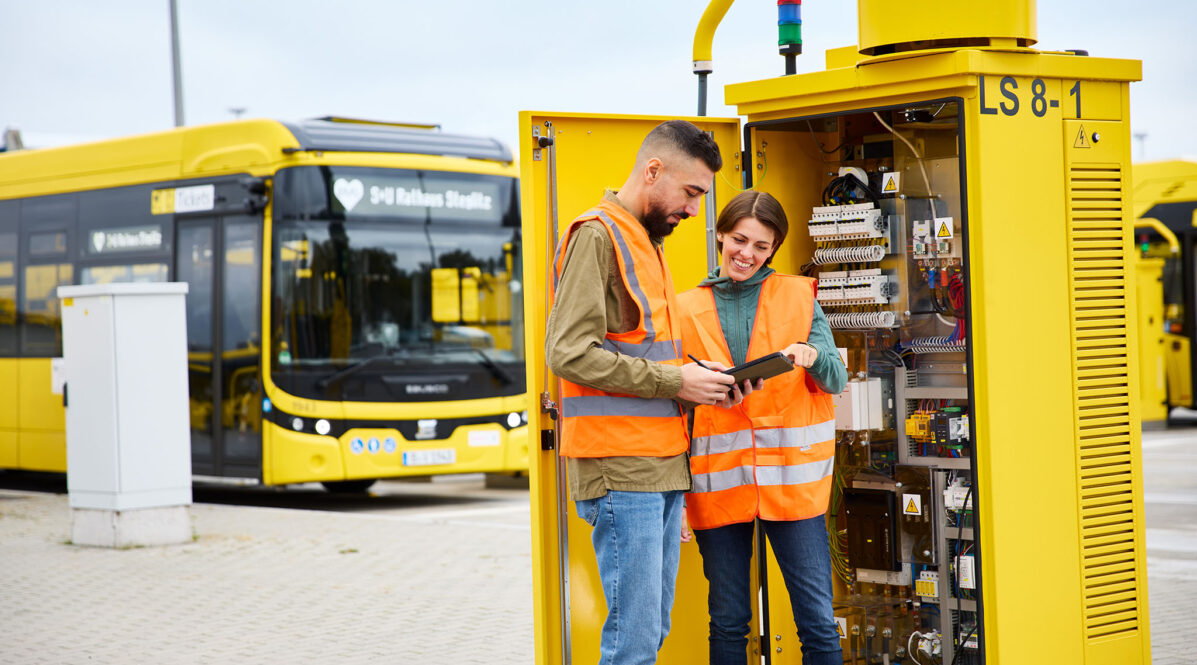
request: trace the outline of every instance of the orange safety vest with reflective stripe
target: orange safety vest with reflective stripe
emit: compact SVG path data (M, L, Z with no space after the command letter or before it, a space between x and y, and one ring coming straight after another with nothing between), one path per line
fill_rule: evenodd
M682 365L680 322L676 314L679 310L672 280L661 249L653 244L640 222L616 203L605 200L574 220L560 241L555 262L554 289L562 271L565 253L571 235L580 225L592 220L600 221L611 239L623 284L640 311L636 328L624 333L607 332L602 347L611 352L676 366ZM666 457L682 454L688 447L686 424L679 404L670 398L649 399L592 388L561 379L560 396L562 419L560 454L566 457L584 458L626 456Z
M827 512L834 464L835 417L832 395L807 387L806 370L798 366L794 370L766 380L762 391L755 391L739 405L730 409L708 406L696 407L691 444L692 491L686 500L689 523L695 529L707 529L759 518L776 521L806 519ZM813 319L816 282L809 278L774 273L762 283L747 358L757 358L808 339ZM681 294L683 345L688 353L732 365L729 348L722 330L711 287L699 287Z

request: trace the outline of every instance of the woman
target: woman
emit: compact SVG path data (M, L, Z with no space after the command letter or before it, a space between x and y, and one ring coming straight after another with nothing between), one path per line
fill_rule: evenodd
M787 234L788 224L782 207L772 195L750 191L739 194L724 208L718 220L716 237L721 257L721 267L697 287L681 294L683 348L688 353L734 366L779 350L795 361L796 369L767 380L738 406L727 410L701 406L695 409L691 449L692 491L686 498L687 515L702 556L704 573L709 582L710 664L746 664L749 623L756 597L749 585L755 519L759 519L782 569L802 645L803 665L841 664L841 650L832 607L831 564L824 518L829 499L834 459L834 412L831 395L842 390L847 378L828 324L816 300L816 280L777 273L767 265Z

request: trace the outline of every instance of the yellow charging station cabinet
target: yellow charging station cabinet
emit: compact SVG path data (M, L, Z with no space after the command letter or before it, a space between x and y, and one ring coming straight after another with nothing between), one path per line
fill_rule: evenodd
M820 301L849 366L850 386L837 400L836 475L828 520L844 663L1150 663L1141 469L1136 293L1130 246L1129 82L1140 79L1140 62L1034 50L1034 2L959 3L941 0L910 4L860 0L860 46L829 51L826 71L729 85L724 94L747 121L691 118L716 135L726 166L716 177L714 212L743 183L778 197L790 218L790 232L773 265L780 271L817 276ZM595 662L604 606L586 525L573 514L553 447L553 425L540 400L555 399L555 380L543 365L546 271L556 231L626 177L637 145L657 119L525 112L520 119L531 428L542 432L542 450L531 458L537 663ZM658 663L707 662L705 583L694 545L684 545L672 626ZM765 549L759 579L766 596L750 633L749 657L769 663L801 663L789 601L771 554ZM701 214L665 241L678 290L694 286L707 268L707 239Z
M1165 262L1165 258L1134 256L1132 262L1136 275L1136 318L1139 336L1140 390L1140 414L1143 427L1163 426L1167 422L1169 406L1168 374L1166 367L1168 345L1165 338L1163 289L1161 285Z
M1142 383L1145 424L1166 422L1170 407L1195 407L1191 380L1195 361L1189 351L1197 324L1197 292L1193 278L1197 271L1194 246L1197 240L1197 163L1191 160L1170 160L1136 164L1134 170L1133 213L1136 239L1142 243L1142 251L1137 256L1140 277L1139 296L1151 302L1139 304L1140 329L1148 332L1142 341ZM1161 384L1161 366L1166 390Z

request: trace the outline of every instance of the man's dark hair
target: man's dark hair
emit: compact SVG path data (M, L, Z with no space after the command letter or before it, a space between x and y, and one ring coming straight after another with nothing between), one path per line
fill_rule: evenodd
M695 159L700 159L712 172L718 172L722 167L722 160L717 144L711 136L690 122L682 120L670 120L660 124L649 133L641 147L641 157L646 149L653 150L663 148L671 148Z

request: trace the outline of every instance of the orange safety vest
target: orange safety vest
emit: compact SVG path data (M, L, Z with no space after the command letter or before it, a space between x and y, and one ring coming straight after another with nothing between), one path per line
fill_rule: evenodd
M699 405L695 411L691 447L692 493L686 499L689 522L692 528L705 529L750 521L757 517L776 521L806 519L825 513L829 502L834 461L835 417L832 395L807 387L806 370L800 367L765 381L763 390L754 392L732 409ZM751 360L808 339L813 318L816 283L814 279L774 273L763 281L747 355ZM711 287L698 287L681 294L683 345L687 352L732 366L731 355L719 319Z
M564 256L571 235L580 225L592 220L600 221L611 238L624 286L635 302L639 312L637 328L623 333L607 332L602 347L611 352L676 366L682 365L680 322L677 318L678 304L670 274L661 249L652 243L641 223L618 204L604 199L594 208L584 213L572 222L559 243L555 265L554 289L563 269ZM585 458L623 456L667 457L682 454L688 447L686 424L679 404L670 398L647 399L585 386L561 378L560 398L562 416L560 454L566 457Z

